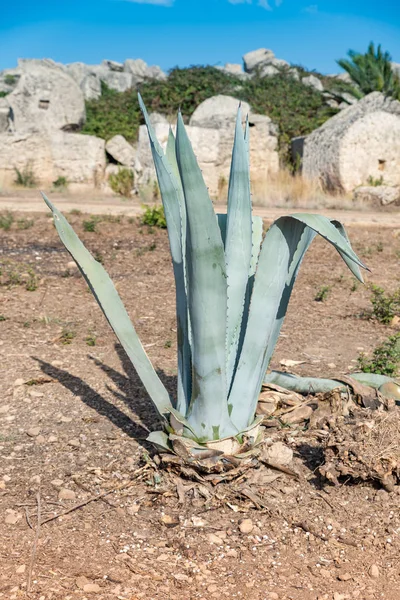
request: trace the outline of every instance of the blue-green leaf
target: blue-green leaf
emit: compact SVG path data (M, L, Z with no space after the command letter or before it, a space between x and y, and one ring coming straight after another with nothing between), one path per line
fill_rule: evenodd
M227 347L227 381L229 390L234 370L238 348L246 290L248 282L250 265L252 253L252 219L249 166L246 145L244 138L241 120L241 112L239 107L237 116L228 195L228 206L225 248L228 290L226 343Z
M235 425L240 429L250 422L254 415L256 405L263 378L276 344L299 268L305 253L317 232L340 250L342 255L350 259L358 265L363 266L360 261L343 236L327 218L319 215L296 214L291 216L279 218L269 229L264 239L259 259L250 306L249 316L242 349L229 398L229 403L232 407L231 417Z
M167 225L175 280L176 294L177 331L178 353L178 369L177 410L183 414L188 410L191 394L191 359L190 336L188 315L187 293L185 259L186 245L186 209L175 154L175 141L171 130L169 136L167 148L167 158L157 140L143 101L139 94L139 103L143 113L148 131L153 158L162 199Z
M95 260L79 239L75 232L61 213L43 193L43 198L53 214L55 226L62 242L77 264L93 293L95 298L135 368L148 393L160 414L165 415L171 412L172 406L168 393L155 371L140 341L123 304L110 278L102 265Z
M221 234L209 195L185 129L180 113L178 119L176 142L176 154L185 199L187 216L187 271L189 312L192 331L192 355L193 373L192 396L187 418L195 431L198 439L216 439L233 434L235 430L228 415L225 357L225 343L227 292L225 257Z

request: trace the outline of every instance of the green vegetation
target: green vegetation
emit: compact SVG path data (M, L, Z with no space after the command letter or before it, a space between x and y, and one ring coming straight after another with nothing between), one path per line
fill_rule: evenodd
M14 215L9 211L6 212L1 214L0 215L0 229L2 229L6 231L10 230L11 227L14 221Z
M97 230L97 224L100 222L101 218L96 216L91 216L88 220L84 220L82 224L83 226L84 231L89 232L96 232Z
M127 198L131 197L133 187L134 183L134 174L132 170L127 168L122 167L118 169L118 173L111 173L108 179L111 189L116 193L122 196Z
M64 176L59 176L53 183L53 188L57 190L65 190L68 186L68 181L66 177Z
M374 43L371 41L365 54L360 53L353 50L349 50L348 55L348 59L341 59L337 61L338 65L342 67L349 75L356 86L349 92L357 98L360 98L374 91L378 91L399 100L400 98L400 77L393 71L391 63L392 58L388 51L383 52L379 44L375 50Z
M15 167L14 169L16 174L16 178L14 182L17 185L28 188L35 187L37 184L36 178L33 171L31 163L27 163L21 171Z
M96 336L93 334L91 334L86 337L85 341L88 346L93 347L96 345Z
M149 206L145 207L145 211L141 217L141 223L152 227L152 226L160 228L164 230L167 226L164 210L162 205L158 206L150 207Z
M0 322L6 321L7 319L7 317L3 316L5 315L0 314Z
M0 98L2 98L6 97L9 93L10 92L0 91Z
M72 343L72 340L77 336L76 331L73 330L67 327L65 327L62 332L59 339L63 345L68 345Z
M324 302L327 298L331 288L330 287L325 285L326 286L321 286L318 290L315 296L314 300L318 302Z
M17 220L17 225L18 229L23 230L25 230L31 228L34 224L34 220L23 217L23 218Z
M358 359L358 362L360 370L366 373L373 373L396 377L399 369L400 357L400 333L396 333L374 349L372 357L369 359L365 353L361 353Z
M16 84L18 80L18 77L14 75L10 74L6 74L4 78L4 83L7 85L11 86Z
M386 293L384 289L373 284L371 287L372 294L371 301L373 308L372 312L375 318L380 322L384 324L390 324L394 316L400 316L400 288L394 291L392 294Z
M369 176L367 180L368 185L374 187L378 187L384 185L384 181L383 176L381 176L378 178L374 178L373 176Z
M268 115L279 128L279 147L282 158L287 163L291 161L289 144L292 137L308 134L338 111L328 106L323 95L315 89L305 86L285 70L275 76L263 78L256 77L246 81L210 66L196 66L182 69L178 68L172 69L167 80L146 82L140 86L140 92L146 104L152 112L156 111L171 117L180 109L185 121L189 119L198 105L208 98L218 94L227 94L249 102L256 113ZM111 90L103 84L101 97L97 100L91 100L86 103L87 119L82 131L108 140L116 134L122 134L130 142L137 141L139 125L143 122L138 102L136 89L121 93ZM344 82L334 80L336 89L342 87L347 91L350 86Z
M35 291L38 287L39 283L39 279L33 268L29 264L16 262L14 261L8 260L3 262L2 266L0 269L0 286L12 287L18 285L24 286L27 291Z

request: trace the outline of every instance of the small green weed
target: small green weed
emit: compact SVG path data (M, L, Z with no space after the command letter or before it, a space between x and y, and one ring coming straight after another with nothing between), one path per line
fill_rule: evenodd
M369 359L365 353L361 353L358 359L358 364L361 371L367 373L373 373L391 376L396 376L398 372L400 360L400 333L398 333L390 337L380 345L375 348L371 358Z
M154 241L153 243L150 244L148 248L150 252L151 251L154 251L156 249L157 245Z
M92 347L96 345L96 336L92 334L86 337L85 341L88 346Z
M18 229L23 230L29 229L30 228L34 225L34 221L32 219L28 219L23 217L23 218L17 220L17 225Z
M172 344L171 340L167 340L164 345L165 350L166 349L171 348Z
M82 214L82 211L78 209L71 209L69 214L71 215L78 216Z
M400 316L400 288L394 291L392 294L386 293L384 289L373 284L371 287L372 294L371 301L373 307L372 312L375 318L380 322L384 324L389 324L396 315Z
M133 187L134 183L134 174L132 170L127 168L120 168L117 173L111 173L108 180L112 190L116 193L122 196L127 198L131 197Z
M32 165L28 162L22 170L15 167L14 169L16 174L16 178L14 182L17 185L24 187L31 188L37 186L37 181L33 171Z
M66 177L64 176L60 176L54 181L53 182L53 188L57 190L65 190L68 186L69 183Z
M63 345L67 345L71 344L73 339L76 337L76 333L73 329L64 328L60 336L60 340Z
M373 176L369 176L367 180L368 185L371 186L376 187L384 185L384 181L383 176L381 176L378 178L374 178Z
M14 75L10 74L6 74L4 78L4 83L7 85L11 86L17 83L18 79L18 77Z
M351 285L350 291L353 292L357 291L358 287L359 287L359 283L358 281L354 279L353 283L352 281L352 287Z
M162 229L166 229L166 221L163 206L162 205L158 206L150 207L144 205L145 211L141 217L141 223L149 226L153 226L158 227Z
M8 211L0 215L0 229L7 231L10 229L14 221L14 217L12 213Z
M5 315L0 314L0 322L6 321L7 319L7 317L3 316Z
M330 286L321 286L318 290L315 296L314 300L318 302L324 302L327 298L329 294L330 290Z
M84 231L89 232L96 232L97 226L100 220L98 217L92 216L91 215L90 219L86 220L83 221L83 227Z

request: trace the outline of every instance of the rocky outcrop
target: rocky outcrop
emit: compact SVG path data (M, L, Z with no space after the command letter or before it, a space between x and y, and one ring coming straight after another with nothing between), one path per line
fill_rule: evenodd
M0 98L0 133L6 132L10 130L12 126L12 113L11 108L6 98Z
M14 89L6 98L12 110L15 130L20 131L32 130L37 131L48 131L62 129L71 129L78 128L85 122L85 110L84 97L80 88L64 71L61 67L52 61L46 61L25 60L19 62L19 69L20 75Z
M167 78L166 74L157 66L150 66L144 61L140 59L127 59L124 63L120 63L109 60L105 60L99 65L89 65L82 63L72 63L65 66L65 71L75 80L82 90L86 99L95 99L100 97L101 93L101 82L103 82L110 88L120 92L136 87L145 80L162 80Z
M120 135L116 135L107 142L105 148L108 154L116 163L124 166L133 168L135 164L136 158L136 152L133 146L127 142L124 136Z
M245 72L251 75L258 74L262 77L274 75L284 68L288 69L290 66L288 62L282 59L276 58L272 50L262 48L248 53L243 56L244 68Z
M301 80L303 84L309 87L311 87L321 92L325 89L321 81L317 77L313 75L308 75L310 76L304 77Z
M218 95L210 98L201 103L196 109L190 119L190 126L221 129L227 127L232 127L240 102L242 107L242 114L246 115L250 113L250 106L247 102L242 102L238 99L230 96L222 95Z
M239 100L235 98L220 95L207 100L200 105L192 115L187 131L207 186L212 197L217 197L226 191L229 177L235 123ZM278 172L279 166L279 159L277 149L277 130L269 117L253 114L248 103L242 103L242 110L243 120L249 112L250 136L250 160L252 183L259 184L268 181L272 173ZM155 179L153 164L146 126L141 126L139 132L138 157L143 168L143 180L150 182ZM162 120L151 115L156 135L162 146L166 146L170 126L166 119Z
M15 181L15 169L23 171L28 168L33 174L38 184L48 185L61 176L66 178L69 183L99 186L103 180L106 161L105 156L105 141L93 136L57 131L50 132L46 131L36 132L28 131L23 133L6 133L0 134L0 181L2 185L10 185Z
M400 102L390 99L375 91L330 119L305 139L303 157L303 175L309 179L319 180L323 187L328 190L346 192L353 191L356 187L367 183L369 178L380 179L387 185L400 185Z
M360 186L354 190L353 199L358 205L366 205L370 207L379 208L380 206L395 205L400 205L400 186L390 186L382 185L380 186Z

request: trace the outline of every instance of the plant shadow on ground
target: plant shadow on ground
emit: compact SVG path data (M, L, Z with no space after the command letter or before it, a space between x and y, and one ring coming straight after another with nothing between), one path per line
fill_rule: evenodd
M121 345L116 342L115 349L122 364L123 374L90 355L87 357L108 376L117 389L115 389L110 385L106 385L108 391L113 394L116 400L123 402L126 406L144 424L141 425L133 420L117 406L105 398L79 377L52 365L36 357L31 357L38 362L44 374L56 380L75 395L80 397L82 401L100 415L105 417L129 436L133 438L148 450L154 451L154 447L146 441L149 431L162 428L161 420L145 390L133 366ZM168 376L161 370L156 373L170 393L176 386L176 376Z

